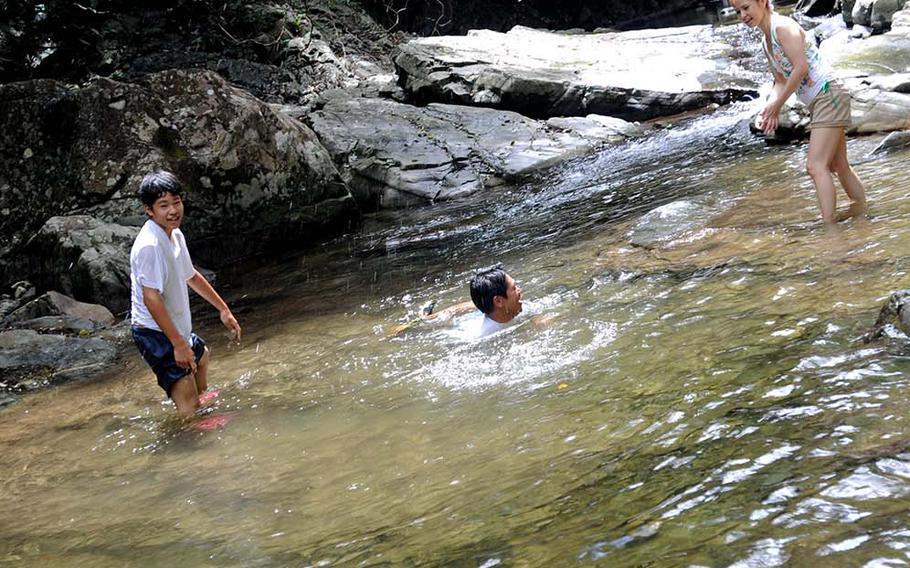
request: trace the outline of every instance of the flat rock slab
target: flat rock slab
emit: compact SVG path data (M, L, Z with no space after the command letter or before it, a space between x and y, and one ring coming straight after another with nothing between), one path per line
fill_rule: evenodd
M670 115L716 103L720 104L757 95L758 76L748 69L754 59L753 54L735 47L741 31L703 26L624 32L568 35L517 26L506 34L484 30L471 31L468 35L420 38L402 45L395 62L403 87L419 100L486 106L511 110L534 117L605 115L634 120Z
M549 124L528 118L513 112L474 107L440 104L417 107L382 99L348 98L338 96L328 101L322 109L309 115L312 127L336 161L349 175L349 186L360 204L376 207L394 207L419 202L449 199L528 174L607 144L620 142L643 133L642 127L621 120L594 116L576 119L571 122Z

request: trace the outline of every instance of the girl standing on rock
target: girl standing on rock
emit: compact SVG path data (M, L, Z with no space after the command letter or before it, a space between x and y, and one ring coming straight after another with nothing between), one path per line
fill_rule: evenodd
M768 135L779 126L779 113L788 98L795 92L800 101L807 106L810 113L810 137L806 169L815 186L823 220L829 226L835 224L836 191L831 173L836 174L846 194L853 202L851 209L856 215L865 212L865 191L862 183L849 163L847 157L845 132L850 123L850 97L838 82L834 81L833 74L823 60L812 36L808 34L792 19L774 12L771 0L731 0L731 4L747 26L760 29L763 33L763 45L775 82L768 102L755 123Z

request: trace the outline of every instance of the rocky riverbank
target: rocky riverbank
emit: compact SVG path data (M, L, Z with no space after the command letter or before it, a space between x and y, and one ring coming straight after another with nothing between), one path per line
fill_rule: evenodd
M254 51L278 36L280 65L241 58L242 44L233 44L230 58L202 50L169 57L162 53L134 54L118 73L77 84L47 78L0 85L0 280L7 292L0 300L0 371L4 389L20 391L104 372L125 335L122 321L129 299L128 251L144 215L132 194L143 173L159 166L176 172L187 186L189 220L186 229L197 262L212 269L267 250L288 250L354 228L364 211L429 204L514 183L559 162L649 134L655 119L756 96L767 77L757 41L741 26L704 26L624 32L564 33L517 27L506 33L477 31L464 36L417 38L402 42L392 63L392 46L403 38L384 36L376 24L346 11L347 31L327 23L329 15L316 6L304 21L285 9L268 9L244 23L248 35L259 29ZM841 15L824 22L822 47L855 100L852 134L910 130L910 5L892 16L892 31L870 37L846 28ZM778 141L805 136L803 108L788 108ZM363 35L381 38L366 46ZM203 69L171 68L174 63ZM890 144L906 139L899 132Z

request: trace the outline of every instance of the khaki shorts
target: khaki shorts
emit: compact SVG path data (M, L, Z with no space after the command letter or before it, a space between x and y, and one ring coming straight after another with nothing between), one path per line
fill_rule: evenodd
M809 106L810 118L809 129L818 128L845 128L851 125L851 117L850 96L838 82L828 81L826 85Z

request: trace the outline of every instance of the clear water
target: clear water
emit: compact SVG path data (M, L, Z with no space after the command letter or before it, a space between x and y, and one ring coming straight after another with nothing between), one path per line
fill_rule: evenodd
M875 159L865 158L881 137L850 140L850 153L867 185L871 210L867 221L847 220L835 236L822 230L811 184L803 171L806 146L765 147L746 134L744 106L736 106L568 165L519 188L493 190L456 204L373 216L357 235L283 261L223 276L223 287L246 331L243 346L231 347L209 311L200 309L196 325L214 349L211 383L221 390L213 412L233 420L209 432L180 427L145 366L133 354L112 378L40 392L0 413L0 566L737 566L899 566L907 562L910 543L910 436L907 428L909 353L897 343L861 341L889 292L910 285L910 182L906 151ZM443 327L417 326L393 338L387 334L432 298L444 305L468 299L465 283L473 269L500 260L553 322L540 328L528 320L484 342L471 342ZM697 205L688 221L650 250L630 245L637 221L650 210L684 198Z

